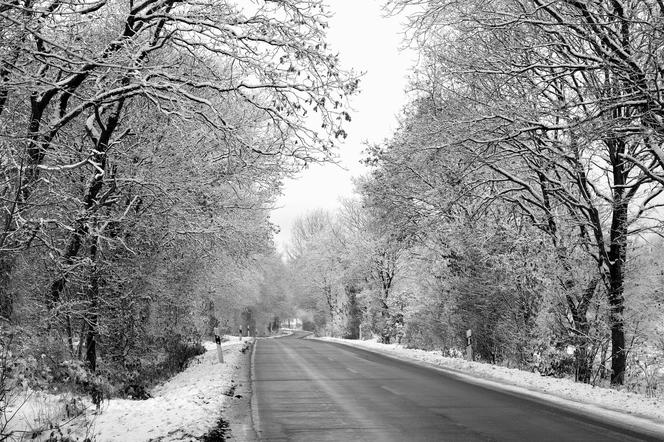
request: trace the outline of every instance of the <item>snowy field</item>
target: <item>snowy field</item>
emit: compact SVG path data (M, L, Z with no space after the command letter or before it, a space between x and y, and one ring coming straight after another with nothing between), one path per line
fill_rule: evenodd
M95 407L89 402L85 414L68 422L64 419L57 419L58 413L71 398L41 393L32 393L11 423L13 431L25 431L24 438L29 440L31 431L49 421L59 424L63 435L70 435L73 440L82 440L93 435L95 441L189 441L206 433L216 424L233 382L233 377L242 355L241 350L251 338L245 338L241 343L237 337L228 336L229 341L222 343L224 351L224 364L217 362L216 345L212 342L204 342L207 352L191 361L187 369L150 391L152 398L144 400L112 399L103 403L100 414L94 413ZM48 438L50 432L45 432L37 440Z
M314 339L340 343L376 352L399 359L411 361L439 368L461 377L470 382L482 384L490 388L506 390L556 403L562 406L573 408L579 411L602 416L608 419L620 421L641 428L649 428L664 435L664 401L660 398L649 398L643 395L579 383L566 379L553 378L530 372L456 358L444 357L439 352L405 348L398 344L382 344L373 340L363 341L324 337Z

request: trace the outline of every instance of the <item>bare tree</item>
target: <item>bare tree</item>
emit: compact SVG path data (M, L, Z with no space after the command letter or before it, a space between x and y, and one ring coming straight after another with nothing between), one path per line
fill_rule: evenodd
M623 384L627 353L624 328L624 286L629 236L660 224L650 216L659 205L662 190L661 129L660 63L655 53L661 41L661 5L653 1L604 1L591 3L572 1L497 1L460 4L442 0L431 3L413 14L413 37L423 43L425 36L437 44L423 44L436 71L436 83L443 95L456 103L467 99L463 115L454 121L456 132L449 142L463 145L502 180L512 185L501 194L515 203L538 225L550 233L555 248L563 253L564 247L557 236L563 216L579 234L579 242L595 260L611 308L610 323L612 339L612 384ZM579 329L583 329L583 314L594 291L594 278L569 307L579 318ZM416 2L396 1L390 3L398 8Z

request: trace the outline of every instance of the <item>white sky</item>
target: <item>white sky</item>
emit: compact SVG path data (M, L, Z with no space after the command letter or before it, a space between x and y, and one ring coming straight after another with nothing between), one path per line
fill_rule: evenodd
M389 137L397 127L396 116L406 101L405 89L408 75L414 62L412 53L399 51L402 44L401 26L399 20L394 18L384 18L381 8L382 0L326 0L334 16L330 22L327 41L333 51L339 52L342 67L365 73L360 82L360 92L352 100L352 122L347 125L348 138L342 143L338 141L340 161L344 169L332 164L312 166L298 177L285 182L283 194L277 201L277 208L271 213L271 218L281 231L275 238L277 249L282 252L289 241L292 223L297 218L316 208L333 209L338 206L339 198L352 196L353 190L352 178L363 174L367 169L359 163L363 156L363 141L378 142Z

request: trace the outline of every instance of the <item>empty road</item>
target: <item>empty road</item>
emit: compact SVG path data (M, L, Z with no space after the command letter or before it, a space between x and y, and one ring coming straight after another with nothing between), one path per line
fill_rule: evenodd
M653 435L639 434L638 430L623 428L531 399L467 383L439 371L396 360L377 354L337 344L299 338L297 334L288 338L258 340L254 352L253 393L254 426L260 440L279 441L600 441L660 440Z

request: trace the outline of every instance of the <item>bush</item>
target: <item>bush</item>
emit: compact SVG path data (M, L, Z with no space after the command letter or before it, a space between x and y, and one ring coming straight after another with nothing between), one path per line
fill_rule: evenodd
M206 352L205 347L199 342L186 342L182 335L174 334L164 339L154 340L147 344L141 357L128 358L123 365L108 363L104 364L107 376L115 386L115 391L122 397L140 400L150 398L149 389L153 386L184 370L193 358Z
M84 361L76 360L70 360L62 363L65 373L67 373L67 379L90 397L95 406L99 409L101 404L104 399L108 399L113 395L114 389L112 385L102 373L94 373L90 371Z
M404 318L400 312L385 318L381 317L376 320L374 326L376 330L379 334L382 342L388 344L396 340L399 344L404 335Z
M186 343L178 340L167 344L166 348L167 358L166 356L165 366L170 374L176 373L184 370L191 359L206 352L205 347L199 342L192 344Z
M565 350L553 347L554 348L544 348L538 355L535 367L542 375L556 377L560 378L574 375L575 371L576 363L574 355L567 353L566 348Z

